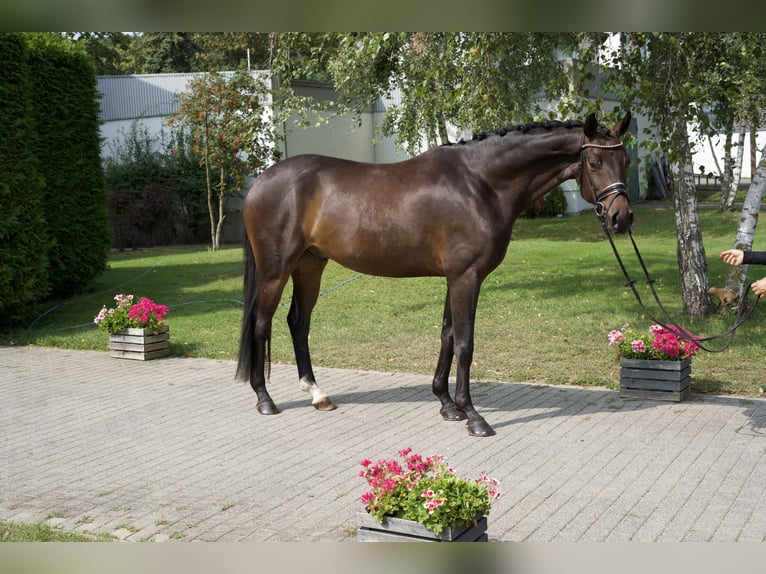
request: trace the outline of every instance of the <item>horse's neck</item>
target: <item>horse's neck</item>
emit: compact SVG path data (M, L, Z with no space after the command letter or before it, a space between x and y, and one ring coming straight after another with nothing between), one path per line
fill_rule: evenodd
M493 151L489 145L485 152L486 162L482 162L479 168L484 170L484 176L497 192L509 196L506 200L507 204L528 203L540 197L565 181L577 177L579 170L580 130L561 129L533 134L515 134L506 141L487 142L497 147Z

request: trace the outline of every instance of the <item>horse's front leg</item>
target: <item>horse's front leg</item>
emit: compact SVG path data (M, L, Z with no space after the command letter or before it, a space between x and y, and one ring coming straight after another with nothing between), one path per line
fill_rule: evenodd
M452 314L450 304L450 294L448 288L445 302L441 335L441 344L439 357L432 385L433 392L441 402L440 413L444 419L449 421L466 420L466 413L458 408L449 393L449 378L452 364L454 339L452 325Z
M473 360L475 318L480 286L480 280L469 276L457 281L450 289L450 304L452 309L453 343L454 354L457 360L457 367L455 397L455 403L458 409L463 411L467 418L467 426L470 436L490 436L496 433L473 406L470 394L470 368Z

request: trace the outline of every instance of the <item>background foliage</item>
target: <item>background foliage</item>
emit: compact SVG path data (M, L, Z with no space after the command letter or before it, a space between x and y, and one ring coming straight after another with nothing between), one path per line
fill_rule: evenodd
M145 126L136 120L113 146L110 155L104 163L106 185L109 196L109 220L113 236L113 245L119 249L189 242L196 243L203 242L209 231L205 200L205 170L199 163L199 157L194 152L190 133L185 129L176 129L153 137Z

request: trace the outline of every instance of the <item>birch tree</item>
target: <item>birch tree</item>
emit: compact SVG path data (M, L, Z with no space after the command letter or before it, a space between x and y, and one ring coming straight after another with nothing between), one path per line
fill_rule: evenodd
M755 231L763 195L766 190L766 144L761 151L761 158L745 198L739 221L734 249L751 250L754 242ZM743 296L748 266L743 266L730 266L727 273L726 286Z
M754 133L757 127L762 125L766 116L766 49L764 45L766 33L738 33L734 35L737 39L742 63L738 72L743 78L742 86L736 102L737 112L750 131L751 171L753 175L742 209L733 248L752 249L762 199L766 186L766 166L764 166L764 154L766 146L762 149L760 162L755 165L756 144ZM727 272L726 286L740 294L744 291L747 269L743 267L730 267Z
M731 160L731 179L726 187L722 184L720 211L728 210L732 211L741 179L741 177L744 155L744 148L746 129L744 122L740 121L737 127L737 143L732 146L736 148L736 157Z

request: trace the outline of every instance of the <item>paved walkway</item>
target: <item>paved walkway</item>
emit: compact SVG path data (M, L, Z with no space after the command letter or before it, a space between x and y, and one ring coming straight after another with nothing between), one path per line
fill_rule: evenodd
M514 383L473 384L474 401L498 435L482 439L468 437L463 423L442 422L426 376L317 368L322 387L339 405L335 412L315 412L298 386L294 367L274 365L270 392L284 413L271 417L258 415L250 386L233 381L235 366L232 361L168 358L144 363L110 358L107 353L0 346L0 520L46 521L64 529L108 533L127 541L354 541L355 514L362 509L359 499L366 485L357 475L361 459L391 457L406 445L423 454L442 454L465 477L484 471L501 480L503 496L490 514L488 535L494 541L763 541L766 536L766 401L697 395L681 403L623 400L609 390Z

